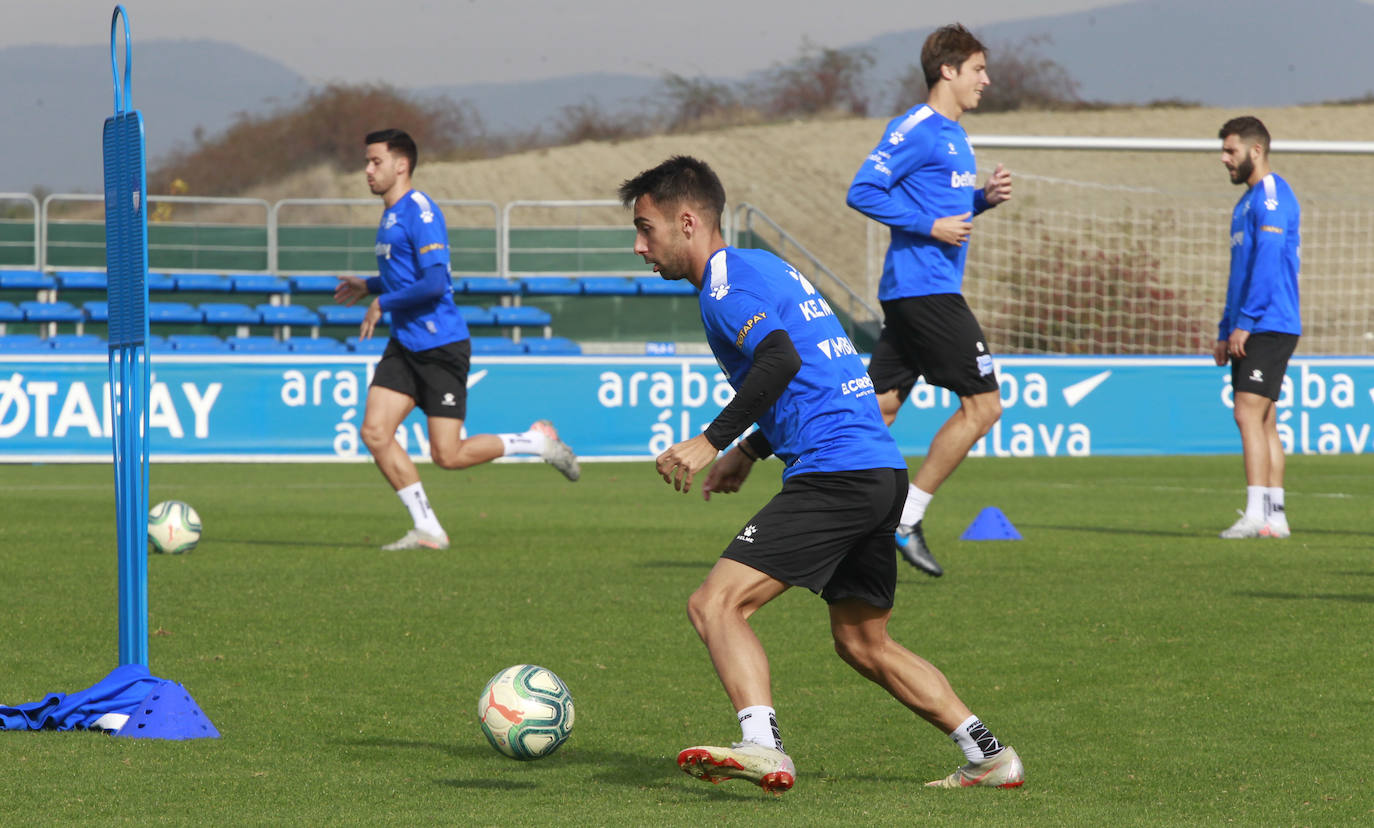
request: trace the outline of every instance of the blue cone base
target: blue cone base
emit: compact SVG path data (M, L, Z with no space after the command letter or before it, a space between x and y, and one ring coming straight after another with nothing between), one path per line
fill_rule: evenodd
M961 536L961 540L975 541L992 540L1021 540L1022 536L997 507L989 506L982 510Z
M121 737L178 740L201 738L219 738L220 734L196 703L184 686L169 680L163 680L147 695L127 721L115 735Z

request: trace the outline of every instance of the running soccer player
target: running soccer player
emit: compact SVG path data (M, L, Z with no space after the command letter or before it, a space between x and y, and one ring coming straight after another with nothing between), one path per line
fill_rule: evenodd
M398 540L382 547L386 551L422 548L447 549L450 540L431 507L413 461L395 437L398 427L417 405L427 414L431 459L444 469L465 468L511 454L538 455L572 481L581 476L577 458L546 419L535 422L525 433L462 435L471 351L469 331L452 298L449 245L443 214L428 196L410 186L418 155L414 140L402 130L388 129L366 135L366 175L371 192L381 197L385 207L376 238L379 276L366 279L342 274L334 299L349 305L368 294L375 294L360 326L360 339L370 338L385 312L391 314L391 337L376 369L368 392L361 436L381 471L410 512L414 527Z
M936 578L944 573L924 540L923 517L936 491L1000 417L1002 409L993 359L980 326L961 293L972 217L1011 198L1011 175L999 164L982 189L976 186L976 159L958 118L978 105L983 89L989 85L985 47L965 28L955 23L937 30L925 40L920 60L930 92L927 102L890 121L883 138L859 169L848 191L847 205L890 228L891 238L878 291L885 321L868 368L884 418L891 425L919 376L958 395L960 406L933 437L926 455L909 486L895 538L898 549L910 564Z
M756 461L774 453L785 463L782 490L739 531L688 602L688 616L705 645L742 728L742 740L730 746L694 746L679 752L678 765L689 774L712 782L741 777L777 794L792 788L796 775L794 760L785 752L773 705L767 657L747 619L791 586L807 587L828 602L833 641L840 658L954 740L969 762L931 787L1017 787L1024 781L1023 765L1013 748L1001 744L967 708L938 669L891 639L888 629L898 568L890 544L903 499L906 465L880 414L864 365L823 298L801 273L769 252L726 247L719 227L726 194L716 174L701 160L678 155L622 184L618 196L634 211L635 249L665 280L687 279L697 290L708 344L737 394L702 434L672 446L658 457L655 466L665 481L686 494L697 474L715 461L701 488L703 495L738 492ZM759 429L729 448L755 422Z
M1299 302L1300 207L1288 183L1269 169L1270 134L1258 118L1244 116L1228 120L1218 132L1222 142L1222 159L1233 184L1248 186L1234 208L1231 223L1231 258L1226 300L1213 355L1218 367L1230 361L1234 416L1241 437L1247 488L1247 504L1239 519L1219 536L1225 539L1263 537L1286 538L1291 535L1284 504L1285 453L1277 428L1276 405L1286 370L1302 331Z

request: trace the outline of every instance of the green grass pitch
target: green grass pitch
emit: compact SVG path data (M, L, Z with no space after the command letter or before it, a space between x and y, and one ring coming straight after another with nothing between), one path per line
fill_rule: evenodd
M932 791L920 786L962 763L957 748L834 657L821 599L793 590L754 616L770 657L780 726L800 771L796 788L776 799L741 781L713 787L680 773L673 759L682 746L738 739L733 713L685 616L685 601L734 532L778 487L778 463L760 464L743 492L706 502L663 485L649 463L588 465L575 485L540 464L496 465L452 473L422 466L428 493L455 544L448 552L379 552L409 526L403 508L371 465L170 465L153 467L151 500L184 499L199 509L206 535L194 553L149 560L152 672L185 684L224 737L180 742L121 739L86 732L0 732L0 824L789 825L1324 825L1374 822L1374 516L1374 470L1368 457L1291 457L1288 473L1292 540L1219 541L1243 501L1240 457L969 460L944 487L928 515L927 537L948 574L934 581L902 564L892 634L942 668L974 711L1024 756L1028 778L1021 790ZM0 479L0 618L4 619L0 702L13 705L91 686L117 662L112 471L106 466L6 466ZM549 666L569 684L578 705L574 735L554 756L531 764L507 760L487 746L476 724L476 697L491 674L521 661ZM986 505L999 506L1025 537L1017 542L959 542L958 535Z

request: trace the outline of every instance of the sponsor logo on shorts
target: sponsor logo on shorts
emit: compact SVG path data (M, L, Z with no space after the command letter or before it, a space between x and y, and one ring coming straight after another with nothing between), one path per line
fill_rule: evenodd
M976 362L980 376L986 376L994 372L992 355L984 354L977 357Z
M757 531L757 527L752 524L745 526L736 539L742 541L750 543L754 542L754 536Z
M976 344L976 350L981 354L986 352L986 347L984 342L978 341Z
M1253 382L1260 383L1264 381L1261 369L1256 368L1252 370L1249 380Z
M766 318L766 313L760 311L747 321L742 328L738 331L735 343L737 347L741 347L752 329L758 322Z
M451 393L445 393L441 401L441 405L451 407L456 406L456 400L454 394L450 392Z

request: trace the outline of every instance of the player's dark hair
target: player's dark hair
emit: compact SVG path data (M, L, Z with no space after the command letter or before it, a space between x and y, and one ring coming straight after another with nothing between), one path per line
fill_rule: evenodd
M647 195L666 213L669 207L686 203L706 213L713 214L717 231L725 209L726 197L724 188L718 176L704 161L686 155L677 155L623 183L617 192L625 207L631 207L640 196Z
M1264 155L1269 155L1271 137L1263 122L1252 116L1240 116L1229 120L1220 128L1218 137L1224 141L1229 135L1236 135L1243 143L1259 145Z
M930 34L923 44L920 59L928 89L933 90L935 85L941 78L941 67L948 65L953 66L957 70L974 54L981 52L986 55L987 49L972 33L961 24L955 23L941 27Z
M409 172L413 174L418 162L418 152L416 144L409 134L402 130L396 129L386 129L368 133L365 138L365 146L384 142L389 151L403 156L409 160Z

